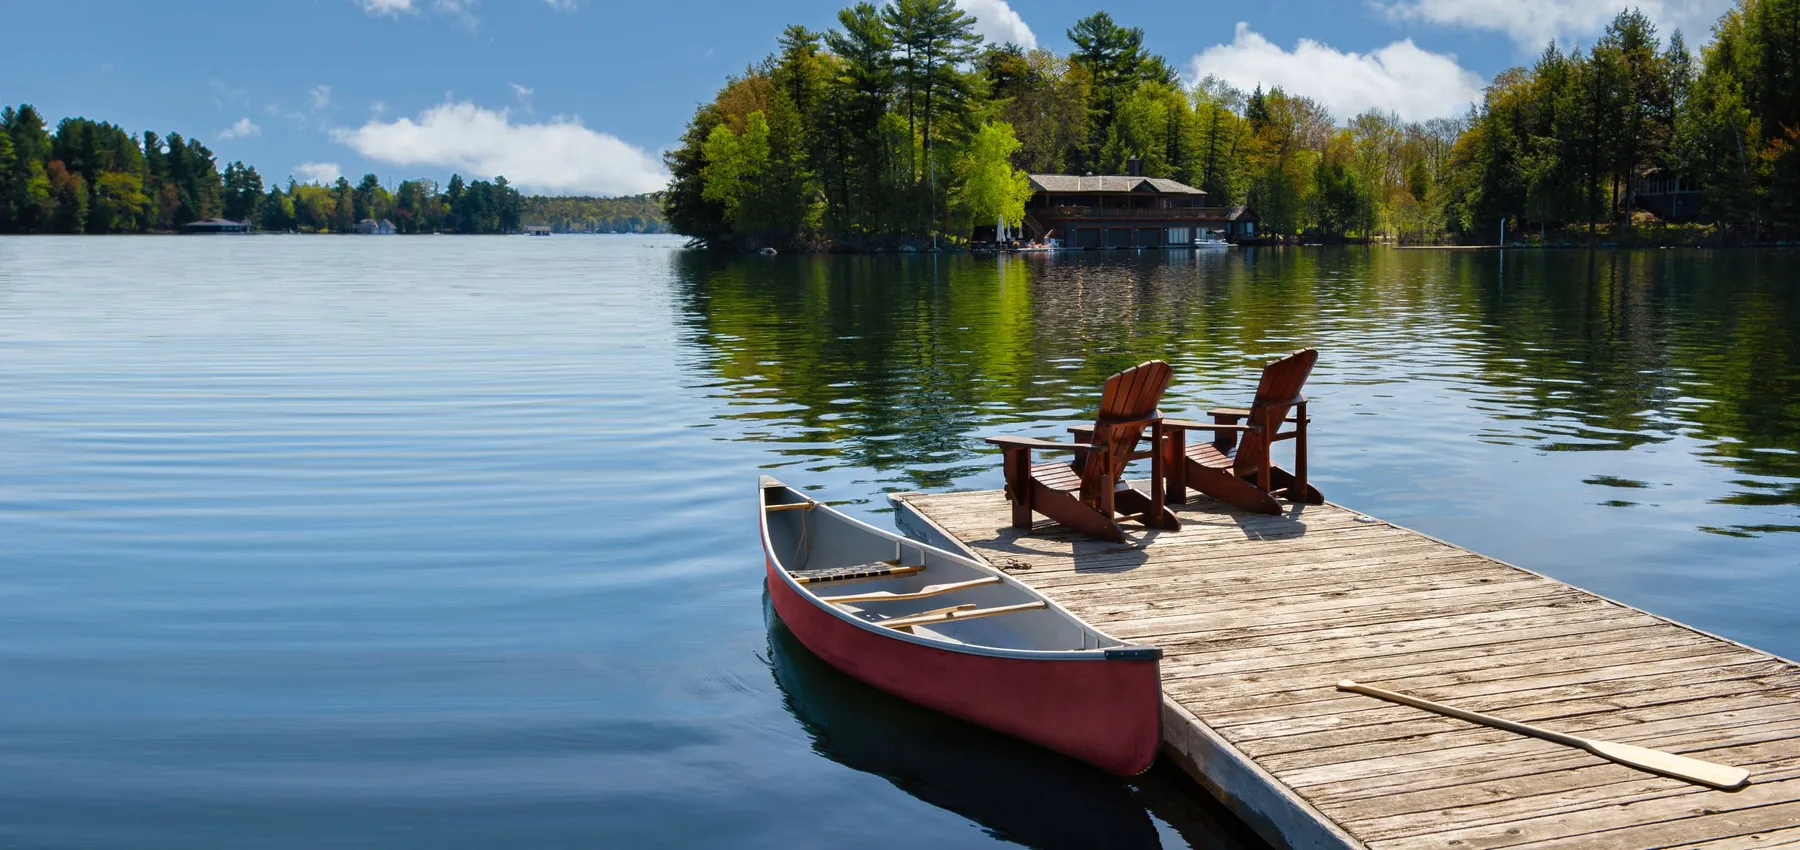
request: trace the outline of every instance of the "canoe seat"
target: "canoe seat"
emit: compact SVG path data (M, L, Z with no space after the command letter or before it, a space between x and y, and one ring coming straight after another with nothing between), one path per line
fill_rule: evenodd
M858 565L806 570L793 570L788 572L801 584L810 584L905 575L920 572L926 568L922 565L902 566L893 561L881 561Z
M896 629L904 629L917 625L974 619L1048 608L1044 601L1033 601L1025 603L982 609L976 608L972 605L961 605L943 609L878 621L878 625Z

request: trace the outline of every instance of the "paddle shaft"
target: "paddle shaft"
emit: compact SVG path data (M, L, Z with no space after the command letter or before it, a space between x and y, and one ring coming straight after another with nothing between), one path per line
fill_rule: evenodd
M1342 679L1337 685L1338 690L1358 693L1487 726L1541 739L1586 751L1600 757L1626 766L1724 790L1736 790L1748 783L1748 772L1742 769L1641 747L1566 734L1523 723L1456 708L1420 698Z
M1457 708L1401 693L1361 684L1350 680L1343 680L1336 685L1339 690L1359 693L1488 726L1573 747L1585 749L1586 739L1527 724Z

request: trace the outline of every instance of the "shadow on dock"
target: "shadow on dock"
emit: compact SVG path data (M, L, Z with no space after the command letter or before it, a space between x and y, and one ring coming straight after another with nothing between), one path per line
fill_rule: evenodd
M1163 762L1144 775L1125 781L1051 752L898 699L839 672L806 649L777 618L765 597L770 667L789 711L803 724L817 753L856 770L878 775L917 799L975 821L995 838L1034 848L1163 848L1152 814L1178 833L1188 846L1214 848L1260 848L1266 846L1187 777Z
M899 523L903 530L920 540L955 550L974 546L993 565L1010 572L1030 569L1029 560L1050 557L1067 559L1074 573L1128 573L1149 564L1150 556L1147 549L1163 539L1180 543L1183 534L1229 529L1244 541L1298 540L1305 537L1309 530L1306 518L1309 505L1284 503L1281 515L1267 515L1236 510L1203 496L1195 496L1186 504L1171 504L1183 524L1184 531L1170 532L1129 523L1124 526L1128 541L1123 543L1095 540L1047 520L1038 520L1029 531L998 525L988 537L971 532L963 540L951 542L909 527L903 518Z

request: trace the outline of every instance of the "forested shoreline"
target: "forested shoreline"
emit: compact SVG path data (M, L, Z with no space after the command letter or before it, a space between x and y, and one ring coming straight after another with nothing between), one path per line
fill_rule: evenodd
M522 218L525 224L543 225L558 233L665 233L669 231L663 216L663 195L660 191L646 194L613 198L581 196L525 196Z
M176 133L134 135L113 124L76 117L62 119L52 131L33 105L0 108L0 233L43 233L90 234L168 232L188 223L216 217L249 223L253 229L274 232L353 233L361 220L391 221L397 233L509 233L529 224L545 224L560 232L662 232L661 201L657 194L617 198L523 196L502 177L466 182L456 174L443 187L431 180L405 180L389 185L370 173L354 184L342 176L330 185L295 181L266 187L257 169L235 160L220 170L214 155L204 144Z
M1800 215L1800 0L1742 0L1715 25L1712 39L1696 57L1679 31L1662 38L1644 14L1624 9L1591 47L1565 50L1552 42L1535 65L1499 73L1467 115L1412 123L1376 110L1340 120L1314 100L1275 88L1243 91L1210 77L1185 86L1168 61L1143 49L1143 31L1096 12L1068 29L1072 54L983 42L954 0L899 0L881 7L865 2L839 12L838 27L821 33L790 25L765 60L728 79L712 101L699 106L678 147L665 155L673 178L665 201L671 229L715 249L888 249L959 243L973 224L1022 220L1026 173L1121 174L1135 156L1148 176L1173 178L1208 191L1208 206L1252 205L1264 233L1277 238L1492 243L1504 225L1509 240L1634 244L1647 240L1724 243L1793 237ZM1645 185L1691 207L1675 228L1644 209Z

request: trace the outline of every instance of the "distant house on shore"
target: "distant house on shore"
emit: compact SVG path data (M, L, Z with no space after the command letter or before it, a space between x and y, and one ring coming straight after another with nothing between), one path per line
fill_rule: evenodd
M522 230L526 235L537 236L547 236L551 235L552 231L551 227L547 225L525 225Z
M1704 191L1691 182L1664 171L1657 171L1648 175L1634 178L1632 185L1636 207L1651 212L1665 221L1674 222L1691 221L1697 219L1703 212Z
M193 234L249 233L250 225L247 221L236 221L220 218L210 218L182 224L180 229L182 233Z
M372 235L389 235L397 233L397 229L391 220L384 218L378 222L370 218L366 218L356 223L355 232L359 234Z
M1256 225L1259 220L1254 210L1245 205L1231 207L1227 215L1227 222L1226 235L1229 240L1235 241L1241 239L1254 237L1256 233Z
M1033 194L1026 204L1023 234L1035 239L1055 238L1068 248L1184 248L1207 238L1208 231L1230 240L1253 236L1257 219L1251 208L1207 206L1207 192L1171 179L1143 177L1140 159L1129 160L1127 175L1084 175L1030 174L1029 179Z

